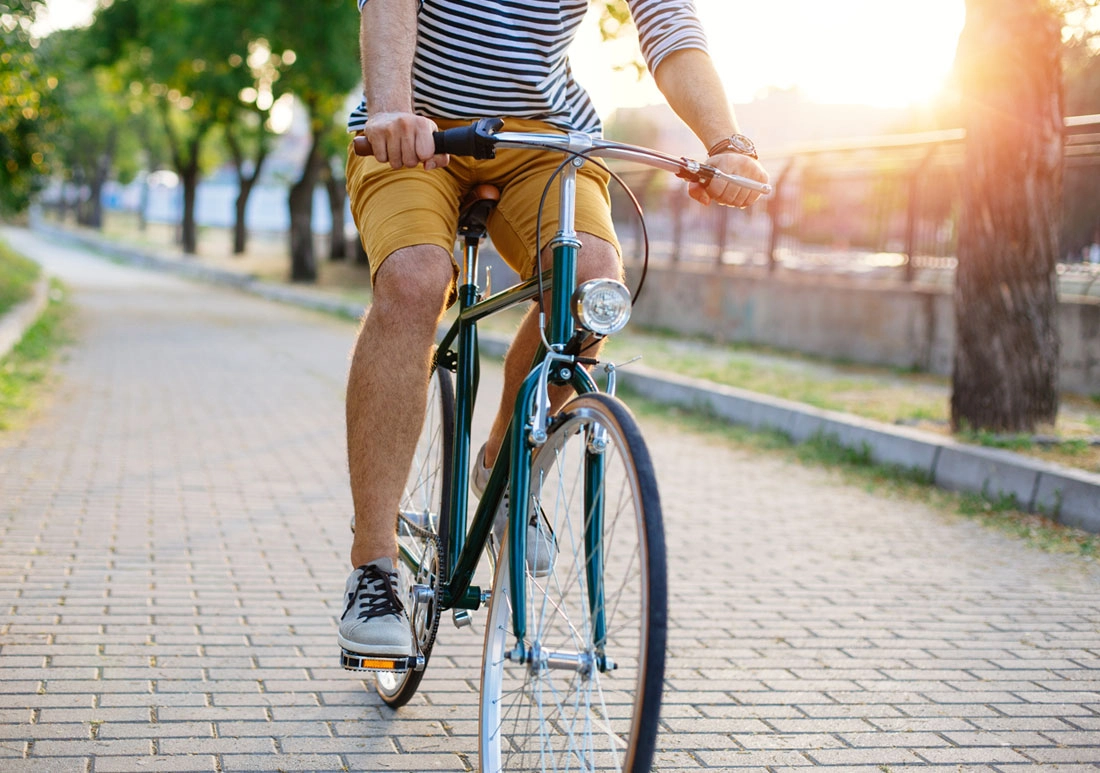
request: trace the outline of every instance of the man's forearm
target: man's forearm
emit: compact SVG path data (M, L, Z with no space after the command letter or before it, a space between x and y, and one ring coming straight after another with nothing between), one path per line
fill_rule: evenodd
M365 96L369 114L412 112L413 107L411 68L416 45L417 25L417 0L368 0L361 10L360 47Z
M723 139L737 133L738 127L720 78L709 55L700 49L684 49L670 54L660 64L654 74L655 81L672 108L683 121L690 127L707 149Z

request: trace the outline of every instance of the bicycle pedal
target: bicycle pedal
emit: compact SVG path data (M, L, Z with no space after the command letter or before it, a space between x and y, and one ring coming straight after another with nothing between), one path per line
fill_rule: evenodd
M398 673L408 671L416 668L418 664L418 658L414 656L393 658L365 655L341 648L341 664L345 670Z

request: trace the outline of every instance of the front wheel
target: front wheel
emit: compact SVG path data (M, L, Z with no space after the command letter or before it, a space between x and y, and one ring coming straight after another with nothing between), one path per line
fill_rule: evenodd
M537 577L525 570L526 635L523 642L527 662L518 662L513 634L508 539L503 544L495 572L484 645L480 716L481 770L581 770L646 771L652 763L661 697L667 630L667 571L660 504L651 460L633 416L619 400L605 395L582 395L569 402L554 421L547 443L537 451L532 464L530 514L541 512L552 529L558 550L551 574Z

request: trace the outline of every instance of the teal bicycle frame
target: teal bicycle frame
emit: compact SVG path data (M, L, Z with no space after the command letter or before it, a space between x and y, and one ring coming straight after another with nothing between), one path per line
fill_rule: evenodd
M450 367L456 374L454 435L450 492L450 540L446 566L450 569L443 587L442 608L476 609L481 603L481 590L470 585L512 470L530 470L535 445L546 428L536 426L537 405L545 406L547 381L570 382L579 394L599 390L587 371L563 355L547 355L545 344L540 350L532 370L519 388L513 417L485 491L467 529L468 495L473 410L479 378L477 323L485 317L537 297L540 288L538 276L480 301L476 282L479 237L466 236L460 268L457 318L436 351L437 367ZM573 227L577 168L583 159L565 165L560 175L559 230L552 241L553 269L542 277L542 286L551 290L550 312L545 341L555 353L572 337L575 330L569 304L576 284L576 267L580 244ZM598 588L598 535L602 533L602 514L599 507L598 485L592 484L585 503L590 516L586 527L590 588ZM526 630L525 561L511 561L511 577L513 633L521 646ZM519 523L527 517L527 507L511 507L508 549L513 556L525 556L527 532ZM528 476L512 474L508 493L510 503L526 503L530 494ZM602 593L595 592L592 598L596 631L603 631ZM589 473L597 477L601 472L598 459Z
M440 609L477 609L482 601L481 589L470 584L492 528L493 520L507 485L509 498L509 555L526 556L527 528L522 528L530 495L529 475L508 472L531 470L536 448L546 439L549 420L548 384L570 384L579 395L599 391L598 385L577 359L561 352L576 330L571 309L580 244L575 229L576 174L589 154L638 162L697 181L722 173L697 162L574 132L554 135L499 131L493 136L496 147L550 150L572 155L559 171L559 229L550 244L553 258L552 270L541 277L541 287L551 287L550 317L539 352L517 395L513 416L485 490L467 530L468 496L473 408L479 379L477 324L483 318L539 296L540 276L482 300L476 283L479 236L465 236L458 291L458 317L437 348L436 365L456 372L454 437L449 497L450 538ZM585 512L584 536L588 597L600 671L608 668L602 653L606 628L603 599L603 455L589 452L585 460L584 506ZM508 657L525 663L526 605L525 560L510 561L513 634L518 645ZM770 186L732 175L722 175L741 186L769 194ZM406 554L401 557L416 573L417 557Z

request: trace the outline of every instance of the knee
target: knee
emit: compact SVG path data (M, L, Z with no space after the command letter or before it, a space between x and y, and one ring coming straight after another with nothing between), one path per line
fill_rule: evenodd
M615 246L604 240L589 234L581 233L580 237L582 245L577 267L577 283L599 278L607 278L623 281L624 276L621 259Z
M454 272L451 257L438 247L426 245L398 250L388 257L379 268L375 276L372 311L430 320L433 325L444 309L452 291Z

